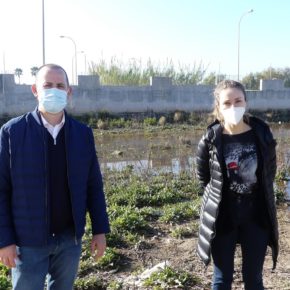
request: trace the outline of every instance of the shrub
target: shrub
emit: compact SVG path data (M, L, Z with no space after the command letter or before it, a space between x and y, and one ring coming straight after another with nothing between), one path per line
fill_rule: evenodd
M173 119L175 123L179 123L184 121L185 117L185 116L184 112L178 111L177 110L174 114L174 115Z
M154 116L153 118L145 118L143 122L145 126L156 126L157 124L157 120Z
M158 125L161 126L165 126L166 122L166 117L165 116L161 116L159 120L158 121Z
M109 127L112 128L127 128L131 126L132 125L132 121L127 120L127 121L123 118L116 118L118 119L113 119L109 120Z
M97 115L98 119L106 120L110 118L111 118L111 114L107 111L104 110L99 112L98 113Z
M109 125L107 120L98 119L97 123L97 127L98 129L105 130L109 129Z

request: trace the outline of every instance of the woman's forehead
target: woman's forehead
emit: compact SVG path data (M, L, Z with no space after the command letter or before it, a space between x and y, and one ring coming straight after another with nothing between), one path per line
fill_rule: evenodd
M240 90L236 88L226 88L221 91L219 95L220 99L229 99L244 98L244 93Z

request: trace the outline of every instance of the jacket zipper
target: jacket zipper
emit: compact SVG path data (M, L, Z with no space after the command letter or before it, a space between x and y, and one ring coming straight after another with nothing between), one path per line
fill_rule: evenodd
M76 232L76 225L74 213L73 206L72 193L71 195L70 185L69 187L69 194L71 203L72 215L74 226L74 235L75 245L78 245L77 237ZM69 173L68 159L67 146L68 142L67 141L67 133L65 129L65 151L66 157L67 173L67 177L68 185L70 184Z
M215 218L213 233L213 235L210 239L210 246L212 242L216 235L216 223L219 212L219 207L222 200L223 182L224 184L223 174L223 170L222 165L219 161L217 157L217 149L215 148L213 156L214 155L215 155L218 162L220 166L221 172L221 184L222 182L221 190L220 194L221 194L220 200L217 206L217 208ZM213 161L214 163L214 158Z
M46 235L46 245L48 242L49 224L48 219L48 183L47 176L48 172L47 167L47 149L45 137L44 130L42 127L43 142L44 146L44 154L45 172L45 198L46 216L46 226L47 230Z

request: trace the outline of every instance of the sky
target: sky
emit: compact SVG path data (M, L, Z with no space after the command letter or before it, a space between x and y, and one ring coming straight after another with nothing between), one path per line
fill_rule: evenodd
M238 23L244 13L253 8L253 13L245 14L240 23L240 76L261 71L269 67L278 68L290 67L290 39L289 35L290 25L290 1L286 0L164 0L44 0L45 6L45 57L46 63L56 63L64 67L67 71L72 82L74 74L74 56L75 50L73 42L68 38L60 38L60 34L74 39L77 49L77 74L86 74L90 62L98 62L101 58L109 61L114 57L124 62L132 58L140 60L145 64L149 58L155 63L163 64L168 60L188 66L201 63L207 68L207 73L214 72L236 77L238 69ZM22 82L28 84L33 82L30 70L31 66L42 66L42 0L1 0L0 20L0 72L14 73L15 68L21 68L23 72Z

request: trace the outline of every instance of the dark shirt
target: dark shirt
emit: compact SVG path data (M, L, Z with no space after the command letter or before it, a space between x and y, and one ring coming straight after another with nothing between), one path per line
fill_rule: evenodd
M256 144L256 139L253 130L248 131L240 134L230 135L224 133L222 137L223 147L223 153L225 169L224 176L224 184L222 200L217 223L217 232L221 232L225 233L230 231L245 223L256 221L258 209L257 202L258 190L258 152Z
M223 152L226 168L227 190L233 193L242 194L240 195L248 194L252 194L255 190L257 183L257 170L258 164L257 151L254 134L252 130L248 131L240 134L232 135L223 134L222 138L223 142Z
M72 207L71 204L67 173L67 164L65 146L65 131L63 126L56 138L56 144L54 144L54 140L50 133L47 130L48 166L48 177L49 199L50 223L50 234L58 234L63 232L73 227Z

